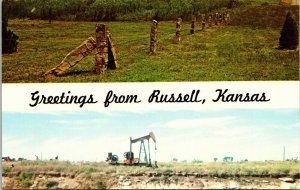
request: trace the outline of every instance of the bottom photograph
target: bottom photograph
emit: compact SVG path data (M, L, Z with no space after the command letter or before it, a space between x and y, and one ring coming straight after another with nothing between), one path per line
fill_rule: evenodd
M299 128L300 122L299 109L214 109L202 111L179 110L158 110L130 112L126 111L96 112L73 112L37 113L3 112L2 131L2 189L8 189L229 189L268 189L300 189L300 166L299 161L300 139Z

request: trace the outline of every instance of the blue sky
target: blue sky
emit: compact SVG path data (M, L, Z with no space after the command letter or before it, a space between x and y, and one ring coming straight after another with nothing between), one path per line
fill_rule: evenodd
M17 157L24 157L28 159L35 159L35 155L42 155L43 159L49 159L59 155L60 160L83 161L100 161L105 160L108 152L113 152L122 158L123 153L129 149L129 136L135 138L146 135L151 131L155 133L157 140L157 152L154 151L154 145L151 141L151 152L157 161L169 161L173 158L190 161L196 159L207 161L212 161L215 156L220 160L225 156L232 156L237 160L246 159L254 161L261 160L281 160L284 145L286 149L286 158L299 157L300 144L299 109L223 109L225 110L197 111L151 111L138 113L134 112L111 112L107 113L91 112L61 112L40 114L36 113L17 113L3 112L2 139L3 139L2 152L3 156ZM135 144L134 151L137 156L139 145Z

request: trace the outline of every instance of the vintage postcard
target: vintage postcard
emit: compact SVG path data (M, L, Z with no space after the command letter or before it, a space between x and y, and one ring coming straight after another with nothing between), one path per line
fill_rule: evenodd
M300 141L299 30L299 0L95 0L2 0L2 41L1 46L2 56L2 160L1 165L2 189L294 189L300 189Z
M3 83L24 83L65 82L69 83L112 82L169 82L192 81L250 81L299 80L298 64L299 66L298 38L299 10L298 1L290 0L255 0L250 2L245 0L185 0L175 1L117 0L113 1L103 0L52 0L48 1L38 0L3 0L3 19L5 25L3 29L3 50L12 54L3 54L2 79Z

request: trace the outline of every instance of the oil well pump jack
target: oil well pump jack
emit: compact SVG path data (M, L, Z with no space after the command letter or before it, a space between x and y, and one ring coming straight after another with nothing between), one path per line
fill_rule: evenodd
M150 132L149 135L148 135L134 139L133 140L131 136L130 139L130 148L129 152L124 152L125 161L124 159L123 163L119 163L119 160L117 155L113 155L110 151L110 153L108 153L108 157L106 161L107 161L111 164L116 165L121 164L129 166L145 166L152 167L151 156L150 151L151 153L150 146L150 139L152 139L155 145L155 153L156 151L156 140L155 136L153 132ZM140 142L139 154L138 158L134 158L134 154L132 150L132 145ZM157 163L155 159L154 166L155 167L157 167ZM148 142L146 145L146 141ZM147 146L148 144L148 148Z

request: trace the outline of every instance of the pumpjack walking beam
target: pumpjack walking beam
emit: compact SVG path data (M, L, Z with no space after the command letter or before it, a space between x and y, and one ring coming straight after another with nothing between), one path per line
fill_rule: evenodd
M132 152L132 144L134 143L141 142L140 146L139 159L139 163L140 161L140 156L142 151L142 147L143 148L145 156L146 157L144 157L147 163L147 164L151 166L151 161L150 148L150 144L149 139L152 139L154 141L155 145L156 148L156 140L155 136L153 132L150 132L149 135L144 136L139 138L134 139L133 140L131 136L130 139L130 152ZM148 142L148 155L149 159L148 161L146 149L145 147L144 140L147 140ZM130 164L132 164L133 157L132 159L132 156L131 158L132 154L130 154Z

